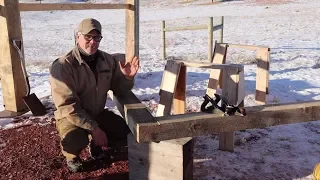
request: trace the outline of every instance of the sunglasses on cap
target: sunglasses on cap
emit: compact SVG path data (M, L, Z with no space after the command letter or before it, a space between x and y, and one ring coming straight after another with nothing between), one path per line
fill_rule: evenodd
M83 38L87 41L91 41L93 39L95 40L93 41L100 42L103 37L100 35L95 36L88 34L84 34L80 33L85 37Z

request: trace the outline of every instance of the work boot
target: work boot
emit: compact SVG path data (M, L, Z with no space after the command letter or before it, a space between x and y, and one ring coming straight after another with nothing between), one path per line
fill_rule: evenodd
M83 166L81 159L78 157L75 158L71 160L67 160L67 164L68 168L71 172L80 172L82 170Z
M95 142L91 142L89 147L89 151L91 158L95 160L99 160L106 159L107 157L107 156L104 152L100 146L97 146L93 143Z

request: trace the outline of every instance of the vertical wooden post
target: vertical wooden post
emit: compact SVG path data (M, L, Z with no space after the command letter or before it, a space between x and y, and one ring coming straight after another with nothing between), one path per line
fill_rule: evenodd
M270 49L268 48L259 48L257 54L257 63L256 82L256 103L259 104L265 104L266 102L266 96L268 88L269 72L269 67Z
M191 138L184 138L176 139L172 140L162 141L158 143L153 142L147 143L137 143L134 138L132 134L128 134L128 146L129 172L129 180L164 180L168 179L177 180L193 180L193 156L194 140Z
M131 9L126 9L126 61L130 61L132 57L136 56L139 57L139 0L126 0L126 3L130 5L131 7Z
M218 69L212 69L210 72L210 74L207 91L206 92L210 97L214 97L215 92L216 93L219 83L221 84L222 78L222 70ZM227 48L228 48L227 44L222 44L216 43L215 46L214 54L213 59L213 63L218 64L225 64L226 58Z
M19 7L18 8L19 2L18 0L0 0L1 11L0 22L0 73L2 88L2 92L5 108L5 110L16 112L22 111L27 109L22 99L22 97L26 95L27 91L25 78L23 74L22 67L21 65L25 63L20 59L18 51L15 48L13 44L13 40L17 40L21 42L21 52L24 56L23 47L22 34L20 14Z
M178 63L170 60L169 62L168 60L163 73L162 81L160 87L160 93L159 91L160 96L160 100L158 106L157 113L156 111L156 116L160 116L169 115L171 111L171 109L173 102L174 96L176 89L179 75L181 67L181 63Z
M208 61L209 63L212 62L213 50L213 17L209 17L208 22Z
M244 77L243 68L239 70L238 68L229 68L223 70L223 83L222 96L225 97L229 104L233 105L237 105L243 101L244 95ZM221 150L233 152L234 150L234 132L227 132L223 133L219 133L219 149Z
M221 28L219 32L220 36L220 38L219 43L223 43L223 36L224 22L224 16L221 16L220 20Z
M161 32L162 47L162 59L165 60L166 58L166 47L165 32L165 21L162 21Z
M186 96L186 66L181 66L179 75L176 89L175 91L173 104L174 110L174 114L184 114L186 109L186 100L185 102Z

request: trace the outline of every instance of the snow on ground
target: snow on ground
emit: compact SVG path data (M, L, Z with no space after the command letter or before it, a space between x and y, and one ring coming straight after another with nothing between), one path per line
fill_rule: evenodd
M178 2L155 0L151 1L141 1L140 14L140 52L141 68L136 78L136 83L133 92L152 110L159 100L158 94L165 62L161 60L161 45L160 34L161 20L167 20L166 27L205 24L209 16L214 16L214 22L218 22L218 16L225 15L224 36L224 42L254 45L263 45L271 48L271 60L269 89L270 93L267 98L268 104L314 100L320 100L320 22L318 18L320 14L320 2L316 0L296 0L268 1L264 0L230 1L208 5L209 0L201 0L189 2L177 1ZM217 150L218 144L217 135L196 137L194 173L198 179L312 179L311 172L316 163L320 161L320 122L295 124L236 132L236 145L234 154ZM79 11L21 12L25 53L27 66L32 92L36 93L38 97L50 96L50 87L48 81L48 69L52 61L67 52L74 44L73 34L77 25L83 18L92 17L100 20L103 26L103 40L99 49L112 53L124 53L125 41L124 10ZM207 55L207 30L167 33L167 51L168 59L181 59L199 61L206 61ZM245 85L246 91L245 106L252 106L256 105L254 100L256 69L254 62L255 52L235 49L229 49L227 59L228 63L236 63L245 64ZM189 110L198 111L207 85L209 75L207 70L192 68L188 68L187 88L187 105ZM15 123L15 119L0 119L0 128L5 129L32 122L32 118L26 115L25 121ZM43 123L50 122L51 113L38 122ZM1 90L0 86L0 110L4 110ZM113 105L110 101L106 104L113 109ZM218 34L214 32L214 38L218 38ZM50 103L50 97L44 101ZM124 1L107 1L115 3ZM43 1L47 2L59 2L57 1ZM97 0L93 2L103 2Z

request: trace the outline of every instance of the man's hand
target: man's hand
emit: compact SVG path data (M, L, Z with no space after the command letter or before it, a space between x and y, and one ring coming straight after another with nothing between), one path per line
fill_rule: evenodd
M124 63L124 62L119 61L120 69L121 71L127 79L133 79L137 72L139 68L139 60L136 56L134 57L129 61Z
M108 140L105 133L98 127L96 128L92 131L92 137L94 142L97 146L106 147L108 144Z

